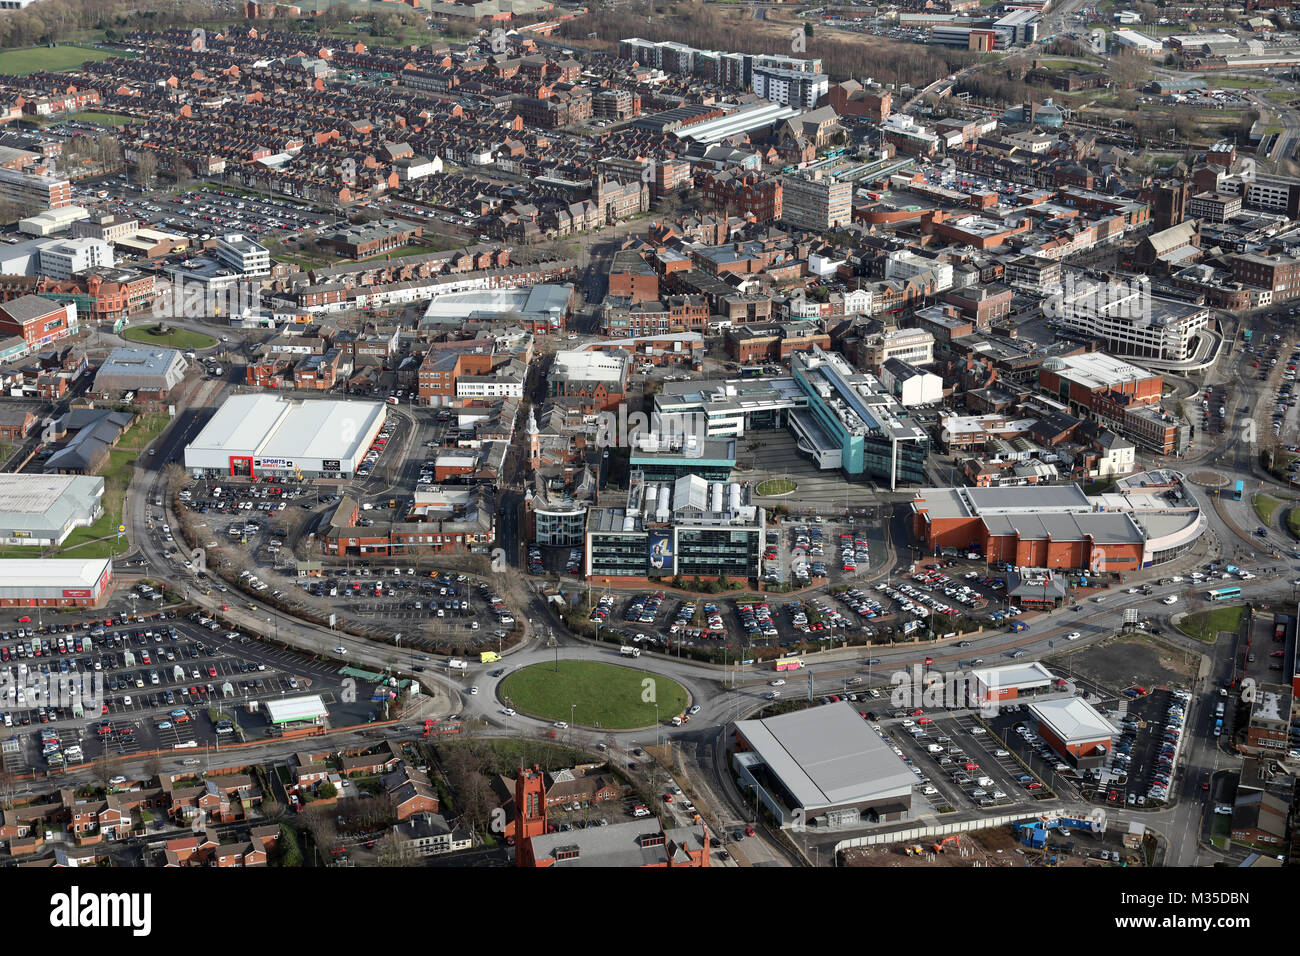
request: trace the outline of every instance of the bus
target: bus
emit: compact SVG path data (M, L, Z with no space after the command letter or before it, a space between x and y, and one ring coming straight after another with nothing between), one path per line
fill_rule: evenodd
M803 659L796 657L778 659L775 663L775 668L777 672L786 671L791 671L803 668L805 665Z
M1244 492L1244 480L1237 480L1235 483L1233 496L1234 500L1242 500Z
M1225 587L1211 590L1206 593L1206 599L1211 602L1232 599L1241 595L1241 589L1238 587Z

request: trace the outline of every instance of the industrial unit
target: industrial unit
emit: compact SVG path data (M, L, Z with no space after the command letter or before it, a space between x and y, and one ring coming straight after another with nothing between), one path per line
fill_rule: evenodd
M42 607L97 606L111 588L112 564L111 559L63 559L55 558L35 559L19 558L15 559L0 559L0 607Z
M260 394L248 394L229 397L185 451L185 467L197 476L257 478L266 475L281 477L351 477L386 420L385 406L378 402L296 399Z
M828 826L849 826L862 822L888 822L902 819L910 812L915 775L849 703L843 701L764 719L744 720L736 723L732 762L742 789L756 795L758 801L786 827L799 820L806 825L823 816Z
M103 477L47 474L0 474L0 544L38 547L59 546L75 528L89 526L102 516Z

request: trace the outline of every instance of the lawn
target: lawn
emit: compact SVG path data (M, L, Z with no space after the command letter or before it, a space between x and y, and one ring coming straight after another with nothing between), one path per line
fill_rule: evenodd
M78 67L86 61L96 61L124 55L119 51L98 50L72 46L58 46L53 48L45 47L12 50L0 52L0 73L27 74L41 70L55 71Z
M1177 625L1181 632L1206 643L1214 643L1219 631L1235 631L1240 627L1245 608L1238 606L1217 608L1207 611L1188 614Z
M91 526L75 529L60 547L51 551L51 556L82 558L103 558L122 553L130 547L126 535L119 541L116 536L116 529L121 524L123 495L132 477L134 464L144 447L156 438L170 422L170 417L163 412L143 417L122 438L118 445L109 452L109 463L101 474L106 484L102 502L104 515ZM36 549L17 547L0 548L0 557L34 557Z
M110 126L122 126L143 121L137 118L94 111L75 113L71 118L81 122L92 122Z
M1281 499L1261 493L1252 496L1252 504L1259 519L1265 526L1271 526L1272 518L1278 508L1282 503Z
M121 333L124 338L137 343L187 349L205 349L217 344L217 339L203 334L175 328L162 335L154 334L154 330L160 329L159 325L129 327Z
M654 725L657 714L660 721L666 721L682 712L687 707L687 694L683 687L671 679L626 667L599 662L564 660L557 665L545 663L532 665L515 672L503 682L499 695L521 712L551 720L573 721L577 725L611 730L636 728Z
M434 236L421 236L421 242L390 250L386 252L354 261L371 261L388 257L395 258L435 253L455 249L460 249L477 243L477 240L452 237Z
M773 496L789 494L796 490L798 483L789 479L770 479L760 483L755 490L759 496Z
M1300 538L1300 507L1294 507L1288 510L1286 517L1287 530L1295 537Z
M1040 62L1044 68L1050 70L1064 70L1073 69L1089 71L1099 71L1103 68L1099 64L1087 63L1078 63L1067 60L1055 59L1045 59Z

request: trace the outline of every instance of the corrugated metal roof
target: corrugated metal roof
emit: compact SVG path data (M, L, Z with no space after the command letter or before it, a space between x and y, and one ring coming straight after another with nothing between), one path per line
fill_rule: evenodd
M897 793L908 793L916 781L915 775L848 703L822 705L772 718L739 722L737 728L773 774L777 776L801 806L810 809L874 800Z

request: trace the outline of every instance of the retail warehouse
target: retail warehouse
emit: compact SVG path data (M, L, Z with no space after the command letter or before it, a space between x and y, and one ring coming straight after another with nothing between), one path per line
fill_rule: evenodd
M352 476L387 418L384 404L375 402L285 398L280 396L252 394L230 396L185 451L185 467L197 476L338 478Z
M742 790L754 795L787 827L797 820L841 827L903 819L910 810L915 775L848 702L824 705L765 719L740 721L736 725L733 760Z
M48 474L0 474L0 544L11 546L51 547L60 545L75 528L92 525L103 514L101 502L104 491L103 477Z
M53 607L98 605L111 588L112 568L111 559L37 559L20 558L16 559L0 559L0 607Z

